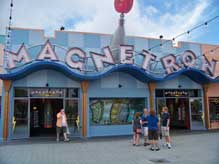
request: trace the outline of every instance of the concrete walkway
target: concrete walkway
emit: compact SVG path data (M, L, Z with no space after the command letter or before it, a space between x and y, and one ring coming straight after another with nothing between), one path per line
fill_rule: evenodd
M159 152L151 152L148 147L141 146L136 148L132 146L130 137L121 137L106 138L90 139L86 141L82 140L77 140L67 143L61 142L57 143L54 141L47 141L49 142L34 140L36 141L30 141L8 142L10 143L0 145L0 164L98 164L156 164L160 163L183 164L219 164L219 132L204 132L200 133L192 133L173 135L172 137L173 141L172 146L174 147L170 150L166 148L162 148Z

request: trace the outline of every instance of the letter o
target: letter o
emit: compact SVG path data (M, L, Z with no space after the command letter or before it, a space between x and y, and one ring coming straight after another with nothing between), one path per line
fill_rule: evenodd
M181 57L181 62L185 65L183 66L190 67L191 67L195 65L196 63L196 57L195 53L194 53L191 51L188 50L184 52Z

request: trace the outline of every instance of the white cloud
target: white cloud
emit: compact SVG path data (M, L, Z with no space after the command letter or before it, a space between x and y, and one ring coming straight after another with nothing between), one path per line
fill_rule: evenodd
M108 33L112 34L116 29L118 22L119 14L115 12L113 5L114 1L112 0L63 0L55 0L51 1L47 0L14 0L13 21L13 25L17 27L38 28L46 29L49 33L53 33L54 29L58 29L68 20L73 19L77 20L71 30L76 31L80 31L104 33ZM153 6L146 7L148 11L143 14L140 11L139 2L135 0L133 8L125 17L126 21L126 35L133 35L153 37L157 37L162 34L166 38L171 38L176 35L187 30L200 22L203 18L202 14L204 13L209 4L209 0L199 0L195 6L182 5L182 9L174 14L167 12L154 20L149 14L160 12ZM9 0L0 0L0 33L4 34L5 28L8 24L9 4ZM84 19L78 20L79 17Z
M157 8L153 6L147 6L149 7L145 7L144 12L145 10L145 13L149 15L153 15L159 12Z

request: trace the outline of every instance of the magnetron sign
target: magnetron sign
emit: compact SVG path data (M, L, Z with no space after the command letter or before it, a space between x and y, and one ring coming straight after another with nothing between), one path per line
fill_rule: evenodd
M180 60L176 60L176 56L173 54L169 54L158 59L156 55L148 51L143 49L140 53L141 57L141 64L139 67L146 71L150 71L151 67L150 66L157 61L161 62L161 65L167 74L170 74L184 68L188 67L193 68L197 68L197 56L193 51L189 50L184 51L180 56ZM120 63L116 63L114 59L114 55L111 50L109 46L102 48L102 54L94 52L89 52L89 56L92 60L93 64L95 67L95 71L100 71L109 66L110 65L125 64L134 65L135 61L134 57L135 53L134 46L132 45L121 45L117 55L119 55ZM30 63L34 61L40 61L47 60L57 62L61 61L60 60L49 40L43 45L43 46L38 54L34 59L31 58L27 48L22 44L19 49L16 53L12 52L8 52L8 70L16 68L18 63L22 63L26 64ZM88 56L85 51L80 48L76 47L71 47L73 48L68 49L64 55L64 62L66 66L72 69L77 69L81 71L85 70L86 61ZM216 74L216 67L217 61L213 60L212 61L208 61L205 56L202 56L200 65L198 69L203 71L213 78Z

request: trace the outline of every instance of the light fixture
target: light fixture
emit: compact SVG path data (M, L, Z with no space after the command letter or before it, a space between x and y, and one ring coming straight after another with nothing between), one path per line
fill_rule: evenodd
M190 31L187 31L188 37L190 37Z
M162 39L163 39L163 35L160 35L159 38Z

